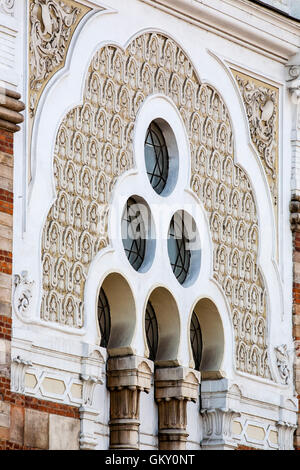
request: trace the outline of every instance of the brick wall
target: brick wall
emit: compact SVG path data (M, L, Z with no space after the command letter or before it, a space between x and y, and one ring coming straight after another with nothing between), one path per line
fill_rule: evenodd
M59 449L76 449L79 445L79 438L80 424L78 408L48 401L40 400L10 391L10 368L11 354L10 347L12 327L11 297L12 287L12 267L13 255L12 251L13 223L13 133L0 128L0 450Z
M295 381L296 393L298 397L299 408L300 410L300 231L298 231L299 226L295 225L294 227L293 240L293 308L293 334L295 342L296 354L296 358L294 371ZM294 445L296 450L300 450L300 415L298 411L298 427L295 433Z

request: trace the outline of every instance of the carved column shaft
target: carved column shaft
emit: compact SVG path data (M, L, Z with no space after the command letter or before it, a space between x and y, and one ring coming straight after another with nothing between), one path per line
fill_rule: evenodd
M136 387L124 387L120 389L110 389L110 449L139 449L139 428L140 424L139 419L139 410L140 392L141 390Z
M181 367L173 368L157 369L155 376L155 397L158 404L159 428L159 446L160 450L185 450L188 434L186 430L187 422L187 402L191 400L196 401L199 394L200 373L193 370Z
M185 450L188 434L186 431L187 419L186 415L187 415L186 409L187 403L186 399L171 398L171 399L158 400L159 428L159 441L161 450Z
M150 361L134 356L129 356L120 358L109 358L107 366L108 380L107 385L110 392L110 449L131 450L138 450L139 446L139 428L140 424L139 417L139 409L140 395L141 391L149 392L150 390L153 365Z

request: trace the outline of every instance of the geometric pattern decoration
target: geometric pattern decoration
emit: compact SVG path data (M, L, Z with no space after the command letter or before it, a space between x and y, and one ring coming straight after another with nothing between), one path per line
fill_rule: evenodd
M82 103L68 112L62 121L57 134L53 163L56 192L56 199L49 212L44 226L42 243L43 287L41 318L80 329L84 323L83 300L84 284L91 260L101 249L109 244L107 232L107 215L111 192L119 175L134 166L132 139L136 116L140 106L151 93L166 94L176 105L181 115L189 137L191 156L191 188L201 201L208 215L213 245L213 275L223 290L230 306L235 336L236 366L238 370L270 379L266 341L267 316L266 305L266 292L261 271L257 264L258 242L258 224L255 201L250 181L243 169L234 163L234 152L231 122L224 102L216 90L209 85L201 83L191 63L181 48L172 40L161 34L145 33L133 40L125 51L116 45L103 46L94 56L88 70Z

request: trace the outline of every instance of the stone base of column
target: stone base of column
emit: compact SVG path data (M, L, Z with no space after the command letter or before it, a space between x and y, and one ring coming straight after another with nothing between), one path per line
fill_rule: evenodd
M186 443L188 435L189 434L185 432L180 430L163 430L165 431L160 431L158 435L159 439L159 444L160 450L171 450L169 451L178 450L186 450Z
M110 431L110 449L127 450L139 450L139 428L140 424L139 420L129 419L131 420L121 419L118 419L109 421Z

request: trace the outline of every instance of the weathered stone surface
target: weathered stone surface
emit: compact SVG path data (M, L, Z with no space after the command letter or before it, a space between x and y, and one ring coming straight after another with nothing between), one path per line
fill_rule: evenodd
M48 431L49 425L49 417L48 413L30 409L25 409L25 421L24 438L24 442L25 446L32 447L40 449L48 449L49 445L49 435Z
M52 414L51 414L49 417L49 450L79 450L80 419L71 418Z
M21 445L23 445L24 441L24 409L20 407L13 405L11 405L11 410L10 419L11 423L10 434L10 440L17 443Z

